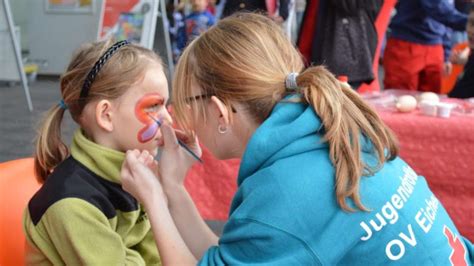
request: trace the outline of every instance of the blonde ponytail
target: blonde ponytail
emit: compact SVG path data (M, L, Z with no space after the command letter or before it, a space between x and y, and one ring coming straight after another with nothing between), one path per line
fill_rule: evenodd
M338 204L345 210L354 211L346 202L347 197L352 199L358 209L367 210L362 204L359 191L360 176L371 175L375 172L388 160L394 159L398 153L398 147L393 133L387 128L374 110L363 101L357 93L340 82L325 68L321 66L308 68L297 77L297 82L303 93L305 100L312 106L321 119L324 127L324 139L329 143L330 157L336 172L336 196ZM361 157L363 148L361 141L362 135L370 144L371 152L376 155L378 164L374 166L366 164Z
M34 164L36 176L40 182L44 182L46 178L58 164L64 160L69 154L68 148L61 138L61 124L65 111L59 104L51 108L41 122L36 140L36 147Z

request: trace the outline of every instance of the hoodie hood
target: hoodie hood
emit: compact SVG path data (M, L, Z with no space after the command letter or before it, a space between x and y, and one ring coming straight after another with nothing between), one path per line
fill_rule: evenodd
M322 124L319 118L310 105L300 102L290 102L287 98L275 106L271 114L255 132L248 143L247 147L242 159L238 177L238 185L240 186L245 179L259 170L268 166L280 159L317 149L326 148L328 147L321 134L322 130Z

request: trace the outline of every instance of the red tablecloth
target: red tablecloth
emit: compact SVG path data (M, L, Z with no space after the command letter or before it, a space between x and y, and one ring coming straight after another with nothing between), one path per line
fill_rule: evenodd
M463 117L455 116L448 119L422 116L417 113L404 114L380 111L381 117L399 138L401 150L401 157L413 167L417 173L426 177L431 188L448 211L463 235L474 241L474 117ZM209 152L204 151L203 157L204 165L195 165L187 177L186 185L201 214L205 219L218 220L223 220L227 218L230 203L236 188L236 180L239 164L239 160L225 161L216 161Z
M387 125L396 133L400 143L400 155L419 175L423 175L427 180L431 189L442 203L463 235L474 241L474 117L456 116L447 119L423 116L416 112L405 114L381 111L380 115Z
M203 148L203 154L202 156L203 164L196 163L187 175L185 182L186 187L198 208L201 215L204 219L215 220L226 220L228 216L228 212L232 198L236 190L236 182L240 160L234 160L220 161L214 158L210 152Z

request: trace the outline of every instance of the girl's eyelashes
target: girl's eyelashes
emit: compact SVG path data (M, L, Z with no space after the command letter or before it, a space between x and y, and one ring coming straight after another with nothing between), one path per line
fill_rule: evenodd
M160 108L162 105L157 103L155 104L154 104L150 106L145 108L145 112L148 113L154 113L158 112Z

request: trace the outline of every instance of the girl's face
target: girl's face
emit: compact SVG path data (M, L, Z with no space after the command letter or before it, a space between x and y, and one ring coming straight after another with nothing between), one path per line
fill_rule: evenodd
M123 152L131 149L148 150L151 154L156 155L158 147L163 145L163 140L160 128L154 120L158 120L172 122L166 106L169 97L167 80L164 74L161 66L155 65L147 70L143 79L130 88L126 93L119 98L115 114L113 135L119 150Z

